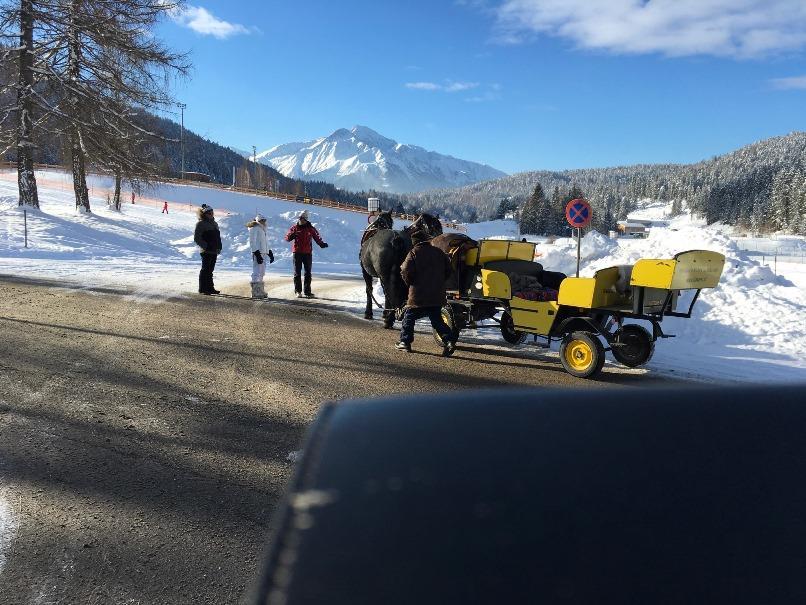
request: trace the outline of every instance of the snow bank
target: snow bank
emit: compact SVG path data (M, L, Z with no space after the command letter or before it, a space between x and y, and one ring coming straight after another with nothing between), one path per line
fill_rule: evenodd
M669 258L680 252L693 249L714 250L727 256L721 283L716 289L703 290L692 319L668 318L663 321L663 329L677 338L658 341L656 356L648 366L655 370L708 378L750 381L806 381L806 292L784 277L775 275L770 267L764 266L740 250L729 229L718 225L709 227L685 216L670 220L668 228L653 228L647 239L611 239L592 231L583 238L581 276L589 276L599 269L622 264L632 264L641 258ZM552 244L544 243L539 246L540 260L546 268L574 275L576 265L576 245L573 239L561 239Z
M476 223L467 225L467 235L474 239L513 239L521 237L518 224L515 220L495 220Z
M17 521L11 506L3 496L2 491L0 491L0 574L2 574L13 539L16 534L18 527Z

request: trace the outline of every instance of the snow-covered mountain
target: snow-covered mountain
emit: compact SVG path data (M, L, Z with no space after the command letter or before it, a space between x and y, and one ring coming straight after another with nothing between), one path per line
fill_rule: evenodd
M375 190L400 193L447 187L456 187L502 177L506 174L487 165L463 160L429 151L417 146L397 143L364 126L355 126L351 130L339 129L328 136L312 141L282 144L258 154L258 161L273 167L287 177L328 182L349 190Z

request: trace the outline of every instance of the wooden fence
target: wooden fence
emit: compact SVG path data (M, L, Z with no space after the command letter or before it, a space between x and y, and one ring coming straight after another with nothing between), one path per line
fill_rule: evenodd
M228 186L222 184L210 183L159 176L154 176L155 182L222 190L260 196L270 199L278 199L316 206L331 208L369 215L369 211L365 207L324 199L251 188ZM460 223L442 221L443 227L455 230L465 232L467 227ZM42 170L52 170L68 172L64 166L41 164L37 164L36 168ZM137 201L144 204L162 206L162 201L151 198L143 198L138 197ZM392 213L393 217L401 220L412 221L416 220L416 215L399 213ZM180 207L184 210L186 206L193 208L192 204L169 202L171 207L175 206ZM0 162L0 168L16 168L16 164L8 162ZM113 176L108 173L98 171L93 174L100 176ZM124 199L124 203L128 201Z

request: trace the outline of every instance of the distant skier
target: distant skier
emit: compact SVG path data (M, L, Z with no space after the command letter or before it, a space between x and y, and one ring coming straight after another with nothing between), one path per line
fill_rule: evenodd
M168 214L168 202L164 200L164 204L162 209L162 213Z
M264 288L264 279L266 263L264 258L268 258L269 264L275 261L273 251L269 249L266 228L267 219L263 215L258 214L255 219L247 224L249 231L249 238L253 264L251 283L252 298L259 299L268 298Z
M292 249L294 264L294 286L297 297L303 297L311 298L315 296L311 290L312 250L312 240L316 241L320 248L327 248L328 244L323 241L315 227L308 221L308 211L303 211L299 216L296 224L291 227L286 235L286 241L292 242ZM305 271L304 284L304 292L301 276L303 266Z
M213 208L203 203L197 211L198 219L194 234L194 241L199 247L202 260L202 266L199 276L199 293L208 295L221 293L214 288L213 273L217 258L223 248L219 229L214 217Z

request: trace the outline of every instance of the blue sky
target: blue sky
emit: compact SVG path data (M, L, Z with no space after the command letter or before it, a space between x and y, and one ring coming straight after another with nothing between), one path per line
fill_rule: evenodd
M268 0L198 0L162 24L160 34L174 49L190 51L194 67L191 79L176 86L176 97L187 104L185 126L222 144L259 151L280 143L312 139L360 123L399 141L491 165L507 172L663 162L692 162L725 152L757 140L806 128L806 2L799 0L440 0L399 2L371 0L300 0L294 4Z

